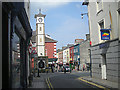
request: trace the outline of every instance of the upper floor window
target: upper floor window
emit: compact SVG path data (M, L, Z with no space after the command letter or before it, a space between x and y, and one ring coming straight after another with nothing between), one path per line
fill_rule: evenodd
M40 42L42 42L42 38L40 38Z
M40 30L41 32L41 28L40 26Z
M99 22L100 29L104 29L104 20L103 20Z
M97 12L100 12L101 11L103 7L102 0L97 0L96 5L97 3Z

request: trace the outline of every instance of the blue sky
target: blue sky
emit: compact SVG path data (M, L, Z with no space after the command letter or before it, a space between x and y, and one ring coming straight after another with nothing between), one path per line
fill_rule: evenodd
M66 46L68 44L74 44L75 39L86 39L84 35L89 33L88 20L87 14L86 16L85 14L82 20L81 18L81 13L86 13L87 11L87 6L82 6L82 2L31 2L30 9L30 21L31 27L34 31L36 28L36 18L35 20L34 15L39 13L39 9L41 8L42 9L42 13L46 15L45 20L45 34L49 34L52 38L58 41L57 44L57 49L60 48L62 48L62 46Z

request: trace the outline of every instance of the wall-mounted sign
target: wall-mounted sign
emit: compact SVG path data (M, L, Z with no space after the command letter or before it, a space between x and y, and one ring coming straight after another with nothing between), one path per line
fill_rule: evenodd
M30 44L28 48L29 53L31 54L32 50L32 45Z
M110 31L108 31L112 29L101 29L101 40L110 40Z

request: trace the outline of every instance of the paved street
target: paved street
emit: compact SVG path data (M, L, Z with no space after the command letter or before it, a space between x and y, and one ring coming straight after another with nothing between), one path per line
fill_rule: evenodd
M81 77L89 76L89 72L76 72L74 71L71 73L68 72L64 74L63 72L47 73L40 73L40 77L37 77L37 73L35 78L34 76L32 87L29 88L47 88L51 89L60 88L77 88L75 89L80 88L92 88L94 89L105 88L104 86L90 82L83 80Z

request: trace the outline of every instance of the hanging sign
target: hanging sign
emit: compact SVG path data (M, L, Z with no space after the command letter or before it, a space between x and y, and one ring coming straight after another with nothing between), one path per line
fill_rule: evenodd
M110 40L110 31L109 30L111 29L101 29L101 40Z
M30 45L28 49L28 50L31 55L32 49L32 45Z

